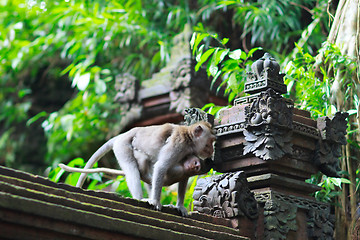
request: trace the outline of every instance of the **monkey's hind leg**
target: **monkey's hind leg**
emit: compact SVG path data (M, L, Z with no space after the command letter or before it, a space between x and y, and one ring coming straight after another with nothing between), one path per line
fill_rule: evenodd
M114 146L114 153L117 160L119 164L121 169L124 171L127 184L128 187L131 194L133 198L140 200L143 199L143 194L141 185L139 168L136 160L133 155L132 150L131 148L123 146Z

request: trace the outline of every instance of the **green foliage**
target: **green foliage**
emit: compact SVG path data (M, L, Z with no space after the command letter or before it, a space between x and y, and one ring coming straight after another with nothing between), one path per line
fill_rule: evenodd
M141 80L146 79L168 60L171 37L180 31L185 20L191 18L191 13L185 11L189 7L187 2L177 5L163 1L123 1L111 0L105 1L95 0L90 2L85 0L73 1L39 1L5 0L0 2L0 70L0 126L1 134L0 148L4 153L0 160L10 166L17 167L23 161L18 154L26 143L27 136L23 128L32 129L47 117L43 124L48 138L46 153L47 164L55 165L60 161L64 162L80 155L91 145L104 140L106 135L120 119L119 107L112 101L115 94L114 85L114 78L117 74L127 72L134 75ZM74 97L63 106L38 107L35 100L37 88L51 86L56 81L66 81L70 79ZM64 97L63 101L69 100Z
M356 84L351 81L351 77L355 70L356 65L354 59L344 56L340 51L338 47L332 44L325 42L319 50L319 54L316 58L299 46L297 45L295 58L288 62L284 68L286 75L284 80L288 87L288 96L294 99L297 107L310 111L311 115L315 118L323 116L330 116L341 110L335 104L335 99L338 98L337 93L340 90L346 94L343 97L345 102L353 98L355 106L346 106L353 109L348 110L350 115L357 113L358 105L357 96L350 93ZM315 198L320 201L335 203L336 196L341 194L343 184L352 184L347 178L338 178L328 177L319 173L307 181L310 183L316 184L323 188L315 193ZM358 142L349 142L354 146L359 146ZM339 73L342 77L340 79L341 83L337 83ZM351 130L348 134L355 134ZM348 175L347 171L342 173ZM338 89L341 85L343 89Z
M252 49L247 53L240 49L231 50L225 46L229 39L227 38L220 39L217 35L213 35L206 32L195 32L192 37L190 44L197 63L194 70L198 71L200 67L206 64L207 75L211 78L211 88L217 83L221 82L217 88L217 93L225 87L225 94L228 95L228 101L232 102L235 97L242 93L248 68L252 63L251 58L254 52L262 48L256 48ZM209 37L216 41L220 47L206 47L204 40ZM213 107L211 104L209 107Z
M311 55L302 48L297 45L297 53L294 59L288 62L284 68L286 75L284 80L288 87L289 96L293 98L298 106L311 112L312 116L316 118L320 116L329 116L338 111L337 106L334 105L333 99L338 96L334 96L334 87L335 75L337 70L344 74L342 81L344 81L341 85L348 89L343 92L348 92L353 85L351 82L346 82L353 73L355 69L354 60L344 56L336 46L325 42L323 46L319 51L320 55L316 58ZM345 99L350 96L344 96Z
M50 171L48 178L49 176L49 179L55 182L59 182L60 180L64 175L64 174L64 173L68 173L67 172L60 168L61 167L57 167ZM70 174L66 174L65 175L67 175L64 181L67 184L75 186L80 175L80 173L69 173ZM84 167L86 163L85 162L82 158L78 158L74 159L67 164L70 167Z
M109 98L107 94L98 95L94 92L87 92L89 93L83 96L79 95L72 99L63 107L61 111L52 113L46 121L44 121L42 125L48 138L47 145L48 151L46 157L48 164L56 165L66 159L70 159L75 156L80 156L87 152L87 149L90 144L98 141L103 142L110 129L115 128L119 118L116 107Z
M239 28L241 33L242 45L247 45L251 47L258 46L269 49L273 51L285 53L290 51L294 48L292 43L297 41L301 36L308 23L306 20L306 16L311 16L315 19L321 19L321 24L317 24L314 31L317 33L314 37L307 39L307 47L311 50L318 48L325 38L321 36L321 31L328 31L327 22L327 7L328 1L324 0L317 1L315 0L289 0L279 1L269 0L256 2L239 0L226 0L224 1L206 1L208 4L200 11L206 16L211 16L212 13L231 12L233 28Z
M249 69L252 63L251 58L254 52L261 49L260 47L254 48L247 53L240 49L231 50L225 46L229 40L228 38L219 38L217 34L211 34L205 30L200 23L197 28L198 32L194 32L190 41L192 52L197 62L195 66L195 71L197 71L204 65L208 76L211 80L211 88L217 85L216 92L224 91L224 94L228 96L228 102L231 103L234 99L236 97L243 94L244 85L246 80L246 73ZM207 103L202 109L217 117L220 110L230 107L217 106L213 103ZM209 46L210 39L217 43L218 47Z
M344 184L351 184L351 183L348 179L344 178L326 177L328 176L319 173L315 175L311 177L313 178L307 180L306 182L314 184L319 186L323 188L315 193L315 198L320 201L325 202L332 203L336 202L336 197L340 195L341 193L343 183Z

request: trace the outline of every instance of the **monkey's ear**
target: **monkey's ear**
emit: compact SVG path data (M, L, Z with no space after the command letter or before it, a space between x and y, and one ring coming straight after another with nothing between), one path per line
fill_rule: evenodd
M202 134L203 130L202 126L200 125L199 125L195 128L194 132L194 136L197 137L198 137Z

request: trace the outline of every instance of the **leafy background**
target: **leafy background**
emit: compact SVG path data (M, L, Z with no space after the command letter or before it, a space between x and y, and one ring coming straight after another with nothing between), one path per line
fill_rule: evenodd
M265 52L271 53L281 65L282 71L286 73L285 81L288 86L288 92L285 96L293 99L297 107L311 112L313 118L331 114L340 110L349 112L348 145L344 150L344 156L341 160L343 178L329 178L319 174L308 180L324 189L315 195L320 200L330 202L336 206L338 222L349 226L349 220L355 213L359 196L358 190L360 181L357 161L359 152L357 115L359 110L357 57L345 54L337 44L327 41L339 3L335 1L315 0L267 0L255 2L238 0L156 1L142 0L55 0L51 1L31 0L0 0L0 152L0 164L38 174L47 175L55 181L64 181L70 184L76 182L78 174L66 174L56 166L61 162L74 166L83 166L85 160L109 137L117 134L116 126L121 119L120 106L113 100L116 94L114 77L118 74L129 73L141 81L149 78L169 61L173 37L184 29L185 24L190 24L195 32L191 41L194 56L198 63L195 68L205 68L212 83L220 82L231 105L234 98L242 96L245 77L251 63ZM129 197L123 177L109 180L100 174L92 174L87 185L93 189L110 189ZM173 188L163 189L164 203L175 202L176 192ZM203 107L214 115L222 108L210 103ZM114 160L110 155L101 162L106 163ZM187 195L187 204L191 203L191 189ZM189 187L194 188L194 178Z

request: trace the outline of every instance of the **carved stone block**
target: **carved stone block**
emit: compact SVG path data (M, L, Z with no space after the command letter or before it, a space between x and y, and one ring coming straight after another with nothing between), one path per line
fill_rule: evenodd
M321 239L328 240L333 239L334 216L330 212L330 208L329 204L318 202L312 199L289 195L270 190L270 191L255 192L255 197L260 207L264 211L260 214L263 218L263 225L259 223L258 235L259 239L263 239L267 240L274 239Z
M245 216L251 219L256 219L258 216L258 211L257 204L252 193L249 190L244 172L240 171L239 172L231 173L199 179L196 186L193 194L194 202L194 210L206 214L218 217L227 218L233 218L239 216Z
M243 133L245 137L246 142L244 142L244 155L251 153L264 160L273 160L278 159L287 154L292 154L292 145L291 141L292 135L292 112L293 106L288 104L281 96L272 89L268 89L266 92L262 92L257 99L254 100L249 106L245 107L245 128Z

